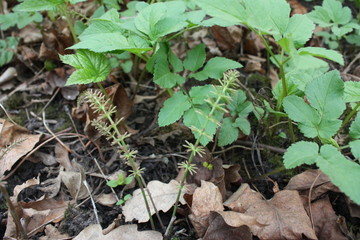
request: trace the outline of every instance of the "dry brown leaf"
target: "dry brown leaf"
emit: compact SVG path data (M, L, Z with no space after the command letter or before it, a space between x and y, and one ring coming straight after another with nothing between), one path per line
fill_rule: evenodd
M116 198L113 193L109 193L111 194L101 194L96 196L95 199L96 202L102 205L110 207L113 207L116 202L117 202Z
M202 237L205 233L209 225L209 216L211 211L223 211L224 207L223 206L222 196L219 190L220 189L211 182L201 181L201 187L197 188L193 194L192 205L191 209L193 213L189 217L199 237Z
M297 1L299 0L290 0L288 1L292 9L292 15L297 14L306 14L308 12L306 8L302 4Z
M84 229L81 233L72 240L115 240L113 239L120 240L143 240L147 239L152 240L163 240L161 233L154 231L137 231L137 225L133 224L120 226L116 228L109 233L103 236L101 225L93 224Z
M168 184L155 180L148 183L147 188L151 194L157 209L159 211L167 212L173 205L175 203L179 188L179 183L172 179ZM126 223L135 219L139 222L145 222L149 221L149 216L147 212L143 197L139 188L133 192L133 197L124 204L123 210L123 214L125 218ZM152 216L155 212L149 197L147 196L148 201L150 206ZM180 201L182 204L186 204L183 198L184 191L181 196Z
M223 220L227 223L226 224L232 227L238 227L244 225L250 226L254 225L258 225L259 227L263 226L263 225L257 222L256 217L247 215L239 212L231 211L218 211L217 213L222 216Z
M46 240L63 239L67 239L70 237L66 234L60 233L57 228L50 224L47 224L44 231L45 232L45 236L40 237L39 240Z
M225 220L224 222L223 216L218 213L220 212L212 212L211 211L209 220L210 224L204 236L203 240L229 240L227 239L236 240L252 240L252 235L248 226L242 225L238 227L229 226Z
M351 198L346 197L346 201L349 211L351 217L355 217L360 218L360 206L356 204L351 200L349 199Z
M261 239L302 239L302 235L304 235L310 239L317 239L316 235L311 226L310 220L304 208L300 197L297 191L286 190L276 193L271 200L264 200L260 194L250 189L249 184L244 184L223 204L234 211L242 212L247 215L254 216L260 224L267 225L263 226L254 225L250 226L252 233Z
M64 167L66 171L73 171L74 169L70 161L69 156L69 152L59 143L57 143L54 150L55 152L56 161L63 167Z
M0 176L2 176L5 172L10 170L15 163L23 156L27 153L32 150L35 145L39 142L41 135L33 135L28 133L28 130L20 126L11 123L3 119L0 119L0 148L4 149L8 146L13 143L18 142L15 146L10 149L0 160Z
M236 164L234 165L224 165L222 166L225 172L225 181L226 189L230 189L231 185L229 184L234 183L235 183L241 180L242 179L239 173L240 167L240 165Z
M327 175L326 175L319 170L306 170L306 171L291 178L288 184L285 188L285 189L290 190L295 190L299 191L300 195L303 195L308 196L310 188L313 184L313 188L311 194L311 200L317 199L318 198L323 194L329 191L339 192L339 190L330 180ZM315 183L314 182L316 178L317 179ZM317 177L320 173L320 175L318 178Z
M60 175L62 183L66 186L69 191L70 195L75 199L83 199L89 196L89 193L83 183L84 177L83 177L81 172L65 171L60 171L59 175Z
M337 221L338 218L333 209L328 197L318 200L311 204L311 210L313 218L313 223L315 227L315 231L317 236L319 240L346 240L347 238L342 232ZM306 207L308 212L310 211L308 205L308 199L304 196L304 204Z

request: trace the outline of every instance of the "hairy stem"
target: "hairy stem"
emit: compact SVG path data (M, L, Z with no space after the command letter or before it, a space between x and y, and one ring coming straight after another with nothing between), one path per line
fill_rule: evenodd
M357 112L360 106L360 102L357 103L357 104L352 110L349 114L344 120L338 132L338 134L341 130L351 119Z

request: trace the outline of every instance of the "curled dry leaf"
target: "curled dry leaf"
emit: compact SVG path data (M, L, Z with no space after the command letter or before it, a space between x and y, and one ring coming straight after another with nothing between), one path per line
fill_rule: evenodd
M323 194L329 191L339 192L339 189L330 181L329 177L319 170L306 170L306 171L291 178L288 184L285 188L285 189L290 190L295 190L299 191L300 195L303 195L308 196L310 188L313 184L313 188L311 194L311 200L314 200L318 198ZM314 183L315 179L317 181Z
M236 164L234 165L224 165L222 166L225 172L225 179L224 177L226 189L230 189L231 185L229 184L238 182L242 179L239 173L240 167L240 165Z
M112 240L116 239L119 240L142 240L146 239L157 240L163 240L161 233L154 231L137 231L137 225L134 224L130 225L126 225L120 226L116 228L109 233L105 235L103 235L101 226L96 224L88 226L81 233L72 240Z
M179 183L172 179L168 184L159 181L155 180L148 183L147 188L151 194L153 200L156 206L156 209L159 211L167 212L173 205L175 203L179 188ZM125 217L125 221L131 221L135 219L139 222L145 222L149 221L149 216L147 212L143 197L139 188L133 192L133 197L124 204L123 210L123 214ZM152 216L155 212L150 200L147 194L147 198L150 206ZM180 201L182 204L186 204L183 198L184 191L181 195Z
M223 211L224 207L223 206L222 196L217 186L210 182L201 181L201 187L197 188L193 194L192 205L191 209L193 213L189 217L198 235L198 236L202 237L205 233L205 232L209 225L209 216L211 211Z
M211 212L209 218L210 225L209 226L207 230L203 239L204 240L226 240L230 239L237 240L252 240L252 235L249 227L245 225L242 225L238 227L234 227L227 224L222 215L218 212Z
M319 240L346 240L347 238L342 232L338 223L338 218L333 209L328 197L318 200L311 204L311 210L313 218L313 222L315 229L316 234ZM304 204L308 212L310 211L308 204L307 198L304 196Z
M261 194L251 190L248 184L244 184L223 204L233 210L255 217L259 223L266 226L262 226L254 225L250 226L252 233L261 239L302 239L302 235L304 235L309 239L317 239L309 218L304 208L300 197L297 191L285 190L276 193L271 200L264 200L261 195Z
M0 176L2 176L5 172L10 170L15 163L23 156L33 149L34 146L39 142L41 135L35 135L29 134L28 130L20 126L11 123L3 119L0 119L0 148L6 151L5 154L1 158L2 152L0 152ZM7 146L11 145L12 143L12 147L7 151L5 150Z
M113 207L116 202L117 202L116 198L113 193L109 193L111 194L100 194L95 197L95 201L100 204L105 206L112 207Z

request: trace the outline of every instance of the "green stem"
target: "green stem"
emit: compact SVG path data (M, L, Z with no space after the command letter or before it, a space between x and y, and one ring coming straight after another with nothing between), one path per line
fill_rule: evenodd
M357 112L357 111L360 106L360 102L357 103L357 104L349 114L344 120L341 126L341 127L338 132L339 133L340 131L350 120Z
M78 43L79 41L76 35L73 23L71 18L67 10L67 5L68 4L64 3L65 4L60 7L60 12L61 12L64 17L65 15L66 20L75 43Z

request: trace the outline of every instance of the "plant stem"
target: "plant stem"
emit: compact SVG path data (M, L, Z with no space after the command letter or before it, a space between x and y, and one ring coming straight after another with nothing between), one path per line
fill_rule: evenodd
M350 120L357 112L357 111L360 106L360 102L357 103L357 104L349 114L344 120L338 132L339 133L340 131Z
M71 18L67 10L67 5L68 4L64 3L65 4L60 7L60 12L65 16L67 23L70 29L70 31L72 35L73 39L75 43L78 43L79 41L76 35L73 23Z

